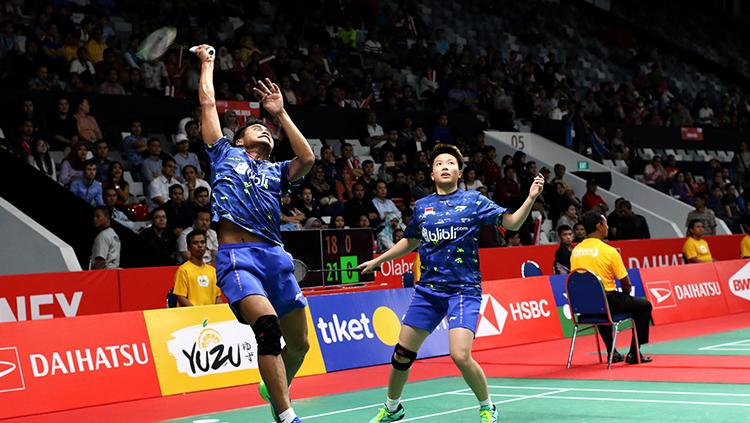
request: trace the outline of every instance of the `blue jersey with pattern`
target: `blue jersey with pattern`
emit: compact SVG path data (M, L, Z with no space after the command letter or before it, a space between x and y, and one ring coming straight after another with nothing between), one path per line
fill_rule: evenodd
M289 186L289 161L276 163L264 160L256 160L249 157L244 148L234 147L225 136L214 143L206 145L206 150L210 158L213 172L212 184L212 206L213 222L223 218L229 220L246 230L278 245L282 245L280 230L280 198Z
M417 201L413 217L404 233L404 237L420 240L419 252L421 263L421 277L419 283L437 290L443 289L452 290L481 290L481 276L479 268L478 237L481 226L485 224L500 225L502 216L507 210L476 191L465 191L460 189L450 194L444 195L432 194Z

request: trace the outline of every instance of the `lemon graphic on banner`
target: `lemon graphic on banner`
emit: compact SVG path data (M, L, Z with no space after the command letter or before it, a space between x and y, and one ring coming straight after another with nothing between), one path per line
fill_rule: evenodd
M399 317L389 307L381 306L374 311L373 318L373 325L375 333L382 343L393 347L398 341L401 323Z

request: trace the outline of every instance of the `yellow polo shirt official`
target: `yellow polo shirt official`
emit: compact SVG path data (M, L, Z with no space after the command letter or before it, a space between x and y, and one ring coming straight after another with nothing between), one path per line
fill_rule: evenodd
M581 268L588 270L597 275L602 282L606 291L616 291L615 277L619 280L627 276L627 270L618 251L597 238L587 238L576 246L572 251L571 256L571 270Z
M741 243L741 257L744 258L750 258L750 235L745 235L742 240Z
M712 258L708 244L704 239L697 240L692 237L688 237L683 247L683 252L688 260L692 259L697 257L700 262L708 262L712 261Z
M175 283L173 291L174 295L179 295L187 297L194 306L215 304L217 296L221 295L221 291L217 285L216 271L214 267L206 264L199 267L189 261L180 266L175 275Z

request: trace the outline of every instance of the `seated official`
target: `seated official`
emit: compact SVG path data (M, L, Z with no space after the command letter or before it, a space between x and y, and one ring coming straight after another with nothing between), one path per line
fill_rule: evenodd
M750 216L746 215L743 219L742 225L744 230L745 234L741 241L741 258L750 258Z
M203 259L207 246L206 232L201 230L194 230L187 235L188 250L190 254L189 260L180 266L175 275L175 282L173 293L177 298L177 304L181 307L217 304L222 303L220 289L218 288L215 268L205 263Z
M688 236L683 246L683 252L685 259L688 263L695 263L712 262L713 260L707 241L703 239L704 231L704 224L702 220L698 219L692 219L688 225Z
M603 242L609 230L606 218L601 213L591 211L585 214L583 218L583 223L589 236L574 248L571 255L571 271L578 269L586 269L599 277L605 289L611 314L630 313L634 320L638 339L640 345L636 344L635 336L632 337L630 351L624 359L628 364L637 364L636 347L648 343L652 306L648 300L631 296L632 286L622 259L618 251ZM599 332L609 353L613 347L612 330L611 325L599 325ZM612 362L623 362L623 356L615 349ZM621 282L622 292L616 290L615 277ZM651 362L652 358L641 355L641 363Z

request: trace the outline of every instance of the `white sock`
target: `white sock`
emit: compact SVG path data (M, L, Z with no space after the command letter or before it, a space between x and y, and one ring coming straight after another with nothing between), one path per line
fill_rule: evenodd
M281 423L291 423L297 416L294 411L291 407L277 416L281 419Z
M391 412L395 412L398 408L399 403L400 405L400 397L396 399L392 399L387 397L386 399L386 403L385 404L388 409Z
M479 403L480 407L487 407L492 408L493 404L491 399L489 396L488 399L484 401L480 401Z

